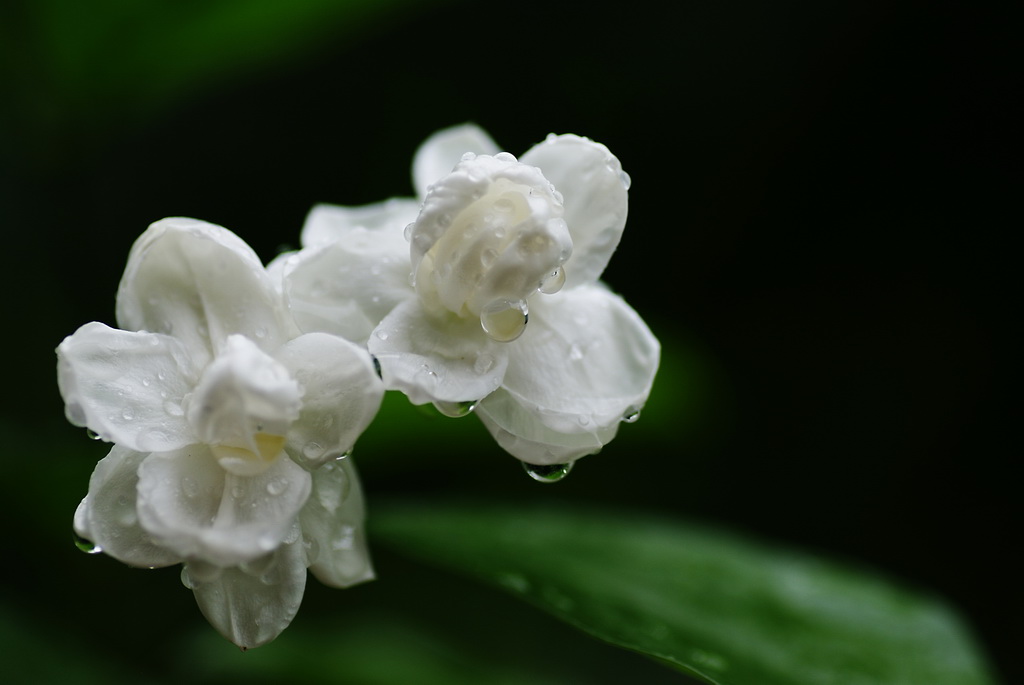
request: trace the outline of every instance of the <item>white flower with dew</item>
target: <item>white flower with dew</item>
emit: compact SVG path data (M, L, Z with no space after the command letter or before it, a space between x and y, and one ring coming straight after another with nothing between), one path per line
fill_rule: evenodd
M360 345L326 333L299 334L272 280L253 251L229 230L196 220L176 218L153 223L133 245L117 295L118 330L94 321L82 327L58 346L58 381L70 422L115 445L96 468L74 521L76 533L113 557L136 567L161 567L183 562L183 581L193 590L202 612L223 635L245 649L272 641L290 622L302 601L307 567L326 584L344 587L373 577L362 532L364 513L359 483L350 459L335 461L346 454L376 414L384 392L370 356Z
M517 159L499 149L482 130L469 124L437 132L419 148L413 164L414 183L422 201L399 198L359 208L319 205L311 211L302 234L304 249L276 263L285 298L300 329L329 331L366 344L378 360L386 387L404 392L416 405L430 402L446 413L459 416L472 407L500 446L529 465L564 464L597 451L614 437L622 420L634 420L650 393L661 351L657 340L634 310L598 280L620 240L626 221L629 179L607 147L575 135L550 136Z

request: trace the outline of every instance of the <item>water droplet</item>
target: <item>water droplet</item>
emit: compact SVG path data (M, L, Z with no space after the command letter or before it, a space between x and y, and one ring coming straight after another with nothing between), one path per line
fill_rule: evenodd
M183 416L184 411L180 403L170 400L168 400L163 403L163 408L166 413L171 416L178 417Z
M240 498L245 494L245 489L238 485L235 485L231 490L231 496L237 499Z
M375 332L375 336L382 341L388 340L389 336L388 332L383 330L378 330Z
M146 387L150 386L152 380L148 377L143 377L141 380L142 385Z
M485 333L494 340L500 342L510 342L518 338L525 330L528 320L528 309L526 301L522 300L511 301L505 300L497 300L485 306L481 313L481 325Z
M346 459L352 455L354 449L349 449L349 450L339 455L334 458L335 461L341 461Z
M102 436L96 432L91 429L87 428L86 430L86 434L89 439L96 440L101 440Z
M574 462L570 462L563 464L559 464L539 465L523 462L524 469L529 476L538 482L547 483L553 483L562 480L573 468Z
M324 455L325 448L315 441L311 441L304 446L302 452L303 456L308 459L317 459Z
M480 258L481 265L485 268L490 267L494 262L498 256L498 251L492 248L488 248L481 251Z
M103 551L101 547L93 542L79 535L77 532L73 531L73 538L75 546L81 551L90 554L97 554Z
M413 229L415 222L413 222L406 225L404 229L404 237L407 242L411 240Z
M135 416L133 408L127 407L122 410L121 416L124 420L129 421L133 420Z
M510 199L504 198L500 198L493 203L494 210L504 213L511 213L514 209L514 203Z
M457 418L466 416L474 411L479 401L447 402L434 402L434 407L442 414L448 417Z
M257 327L254 331L254 335L258 338L265 338L268 332L266 328L261 326L262 327Z
M584 358L584 351L581 345L573 343L570 349L569 356L570 360L574 361L578 361Z
M578 423L582 426L586 426L590 424L590 418L581 414L577 419Z
M634 423L640 418L641 408L632 406L627 409L622 418L623 423Z
M275 478L267 483L266 490L272 496L278 496L285 492L289 486L289 482L283 478Z
M158 372L157 376L158 380L162 381L166 379L166 376L164 372Z
M553 294L558 292L564 285L566 279L565 270L560 266L542 280L539 285L539 292L546 294Z
M508 152L498 152L494 157L496 160L504 162L515 162L517 161L515 156Z
M628 173L622 170L619 174L620 181L625 190L629 190L631 183L631 179Z
M460 157L461 161L471 161L475 159L477 155L472 152L466 152Z
M491 354L481 353L477 357L474 363L474 372L478 374L483 374L488 372L495 367L496 360Z
M437 378L437 373L427 364L422 364L420 368L420 373L424 374L429 377L435 379Z

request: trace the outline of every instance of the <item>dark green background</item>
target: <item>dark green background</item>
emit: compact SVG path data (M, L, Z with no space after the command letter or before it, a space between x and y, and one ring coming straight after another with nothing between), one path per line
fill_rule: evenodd
M356 451L370 502L407 494L443 498L461 494L523 502L612 503L714 524L861 564L945 597L963 612L1008 682L1020 679L1021 564L1010 554L1019 544L1019 427L1017 258L1005 238L1020 222L1009 210L1011 56L1015 16L971 3L855 2L632 2L609 8L579 4L384 3L372 10L310 1L306 22L259 18L273 3L215 3L225 14L210 19L199 2L138 2L130 11L51 0L0 9L0 220L6 245L3 430L6 607L9 627L74 646L86 673L107 662L160 674L176 648L208 630L172 572L130 572L111 560L78 555L69 544L70 517L102 448L63 422L52 351L61 338L91 319L113 323L113 297L130 243L151 221L174 214L202 218L235 230L266 259L296 242L305 212L315 202L361 204L410 193L409 166L415 146L436 128L474 120L515 154L553 132L581 133L610 146L633 178L627 233L605 277L643 315L664 344L664 368L644 417L555 488L531 483L470 418L453 439L436 423L396 406ZM593 672L673 677L631 655L614 656L502 597L448 580L377 550L380 581L344 594L312 585L296 624L310 631L349 610L372 621L423 601L413 622L469 643L482 638L412 588L422 586L486 601L508 616L508 637L471 648L496 663L527 653L531 664L571 673L597 658ZM566 662L544 653L550 643L565 645ZM160 618L138 618L145 605Z

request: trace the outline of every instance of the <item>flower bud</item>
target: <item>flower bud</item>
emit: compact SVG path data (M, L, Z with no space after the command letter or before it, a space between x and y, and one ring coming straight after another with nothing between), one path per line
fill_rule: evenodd
M515 340L525 325L528 297L539 289L552 292L552 283L560 284L560 268L572 252L572 241L563 216L561 196L536 167L522 164L507 152L492 156L467 154L450 174L429 188L417 220L407 228L416 290L428 310L452 312L461 317L480 317L484 331L497 341Z

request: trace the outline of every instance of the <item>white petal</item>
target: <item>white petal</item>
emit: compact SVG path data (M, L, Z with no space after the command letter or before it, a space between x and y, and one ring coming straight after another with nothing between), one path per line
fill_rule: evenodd
M591 432L560 433L545 425L543 413L535 406L527 406L503 389L499 389L476 407L476 414L501 448L526 463L539 465L564 464L597 452L616 435L618 422Z
M195 558L223 567L233 566L262 556L280 546L309 493L311 484L310 474L283 455L263 472L251 477L233 475L222 468L206 445L194 445L181 450L151 455L139 468L138 511L141 524L159 544L173 550L182 557Z
M299 517L308 546L310 569L321 582L330 586L343 588L373 579L374 575L367 546L364 526L365 512L363 496L359 480L351 459L347 458L336 462L332 462L313 472L313 487L311 495Z
M181 401L195 383L196 373L189 355L179 341L166 335L117 330L95 321L83 326L58 346L58 384L65 403L67 419L74 425L86 426L106 441L114 441L130 449L144 452L176 449L195 441L194 434L184 418Z
M549 298L540 297L526 331L512 347L509 364L503 383L504 393L489 397L477 407L477 413L502 430L527 441L575 447L582 438L556 439L549 433L579 436L589 434L598 447L612 438L619 421L634 413L646 402L658 366L660 347L657 340L637 314L620 298L598 284L562 292Z
M414 157L413 166L413 183L419 197L424 197L429 186L448 174L466 152L493 155L501 150L485 131L472 124L464 124L437 131L421 144Z
M327 332L363 344L373 329L397 304L411 295L409 249L400 229L393 231L375 231L359 228L351 231L343 241L305 249L285 259L283 271L283 292L285 300L298 327L304 332Z
M533 147L520 158L521 162L539 167L545 176L563 196L565 219L573 240L573 253L564 265L567 289L596 281L604 270L621 237L625 225L628 205L628 176L623 172L619 161L605 146L575 135L550 136L546 141Z
M100 547L102 551L127 564L140 567L160 567L180 563L182 558L171 551L155 544L147 532L140 526L136 509L138 473L138 467L149 455L115 445L107 456L98 462L90 480L89 493L83 507L83 516L86 524L79 533Z
M476 318L461 319L453 314L435 316L425 313L418 299L414 297L395 308L381 323L367 341L368 349L379 361L385 388L404 392L412 403L477 401L494 391L500 384L508 362L507 346L487 338Z
M226 638L244 650L264 645L277 637L290 623L298 611L303 596L306 580L305 554L300 542L282 545L266 557L239 567L225 568L213 581L194 583L193 588L199 608L210 623Z
M320 333L311 333L299 337L283 346L277 357L299 384L303 394L300 414L287 433L286 450L295 461L309 468L315 468L349 451L376 415L384 395L384 386L376 374L372 359L365 349L339 337Z
M383 202L354 207L325 204L315 205L307 215L301 234L301 243L303 247L314 247L338 242L347 243L353 239L353 234L370 234L386 242L396 238L402 243L404 251L408 253L408 244L403 238L404 227L415 219L419 211L419 201L411 198L392 198Z
M244 334L269 350L276 349L289 337L288 324L278 293L255 253L238 237L224 228L192 219L163 219L151 225L133 245L117 296L117 320L123 329L168 333L181 340L200 366L217 353L229 334Z

